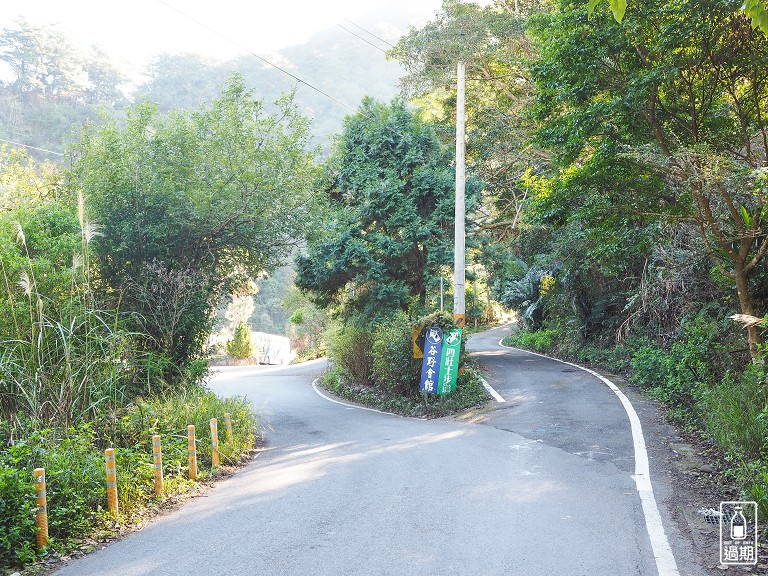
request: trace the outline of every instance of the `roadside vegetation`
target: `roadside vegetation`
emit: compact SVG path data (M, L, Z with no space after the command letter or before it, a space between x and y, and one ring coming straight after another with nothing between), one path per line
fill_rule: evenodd
M467 63L468 157L474 173L484 182L483 211L469 216L469 231L477 240L476 260L484 266L492 298L518 313L523 329L510 339L516 345L621 373L667 405L672 420L717 445L725 456L720 466L742 497L758 501L762 519L768 519L768 388L765 339L768 304L768 201L765 164L768 157L768 131L766 124L768 38L741 11L739 2L720 0L693 3L632 1L627 4L621 24L611 17L606 3L589 3L596 13L590 19L585 1L499 2L488 8L448 0L436 18L402 38L390 53L406 66L405 91L444 121L444 134L450 134L453 112L455 61Z
M326 334L326 349L334 366L321 383L341 396L386 410L409 415L441 415L485 402L486 396L478 369L467 367L459 378L456 392L446 397L430 397L419 392L420 360L413 357L412 326L454 327L451 317L432 312L439 307L441 276L449 276L453 257L454 176L450 164L450 148L439 137L433 125L399 99L385 105L366 98L359 114L349 116L323 173L333 219L325 236L309 244L306 253L298 256L296 283L320 309L327 310L334 320ZM470 178L467 188L468 207L474 211L480 199L480 183ZM468 297L470 323L485 315L474 292ZM446 292L444 300L452 299L452 292Z
M0 149L0 567L19 566L72 549L82 537L109 533L154 502L149 491L151 434L164 435L169 492L186 492L184 427L230 411L237 428L224 460L235 464L253 445L256 424L243 399L220 400L205 390L209 337L219 316L238 329L237 337L216 345L235 356L251 357L250 331L283 325L302 359L328 354L333 364L322 385L346 398L405 415L436 417L485 402L479 369L466 361L455 394L437 398L418 393L420 359L413 358L412 326L449 326L452 295L456 62L465 62L467 75L467 324L492 324L501 308L516 310L522 327L510 343L620 373L663 402L673 422L717 445L724 455L721 469L742 497L758 501L763 522L768 522L768 383L765 336L768 322L768 39L733 0L632 0L618 22L609 17L607 3L564 0L498 0L489 6L446 0L436 18L402 37L388 54L403 65L402 96L385 103L366 97L319 161L309 126L290 93L265 103L238 74L224 80L222 69L190 56L158 57L143 92L162 102L129 104L118 91L119 75L99 57L88 93L67 70L78 70L64 50L45 55L45 32L25 26L0 34L0 57L14 77L1 85L0 128L25 127L35 146L63 132L31 128L78 105L78 135L63 166L35 164L25 152ZM32 468L48 468L52 541L43 551L34 547ZM116 519L104 513L103 448L117 448L122 516ZM191 104L203 93L208 103L180 110L175 102ZM208 447L201 441L201 469L208 470ZM201 90L191 80L209 71ZM269 314L258 308L259 296L274 313ZM97 104L116 113L96 115ZM91 77L82 65L75 77Z
M220 399L206 389L206 338L212 323L211 309L220 298L265 270L275 268L294 248L302 229L289 223L305 210L313 171L305 120L296 112L288 96L276 104L281 115L270 115L235 75L216 101L199 109L162 116L145 103L129 109L125 123L105 119L99 126L87 124L72 151L73 163L68 169L36 164L24 153L0 148L0 549L0 571L71 553L110 536L163 503L154 494L152 435L161 435L166 497L194 492L197 484L240 462L254 448L257 422L245 398ZM46 468L50 542L43 548L36 547L34 468ZM107 512L104 449L116 449L119 513ZM187 425L197 426L198 482L188 480ZM209 419L219 419L221 468L213 470ZM225 432L224 415L231 414L233 428L231 440ZM244 347L243 334L231 345Z

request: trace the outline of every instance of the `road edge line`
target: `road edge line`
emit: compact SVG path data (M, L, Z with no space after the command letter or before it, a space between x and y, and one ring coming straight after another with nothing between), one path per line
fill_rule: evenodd
M481 381L484 387L493 398L499 403L506 403L506 401L488 382L484 377L481 377Z
M634 449L635 463L635 473L633 477L643 510L647 530L659 576L679 576L678 568L665 531L654 493L650 476L649 461L641 423L638 415L627 396L612 382L595 371L577 364L542 354L505 345L502 338L498 343L501 347L534 355L574 367L593 375L609 387L620 400L630 421Z
M333 398L321 392L318 383L319 379L317 378L312 381L312 386L315 392L321 397L330 402L350 408L354 408L378 413L401 418L405 418L405 416L368 407L344 402ZM412 418L410 419L423 420L423 418Z

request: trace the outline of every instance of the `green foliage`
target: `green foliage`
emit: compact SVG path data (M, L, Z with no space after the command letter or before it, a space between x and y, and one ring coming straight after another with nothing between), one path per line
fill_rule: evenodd
M716 385L706 389L701 398L699 410L705 417L707 430L730 457L741 463L768 458L768 379L764 367L752 363L737 381L730 374Z
M632 361L632 380L644 388L651 390L658 398L674 408L678 417L697 416L696 404L701 394L715 386L733 366L727 351L723 350L721 343L726 330L713 319L702 314L683 323L678 338L665 350L652 345L641 346L634 355Z
M768 4L763 0L746 0L741 7L745 14L748 15L752 22L752 28L759 28L764 33L768 34ZM622 22L627 6L627 0L608 0L609 7L613 15L617 22ZM589 15L591 16L595 8L600 2L600 0L588 0L587 6Z
M237 324L233 335L233 339L227 342L226 347L227 354L228 354L237 358L244 359L253 355L254 349L251 339L251 328L242 321Z
M99 530L110 530L113 521L125 522L155 503L152 461L152 434L161 434L166 495L187 492L191 484L187 479L187 424L196 425L200 478L208 477L211 464L210 418L218 417L220 432L220 456L223 464L235 464L252 449L255 439L256 421L249 402L242 398L220 398L205 389L193 388L180 393L137 402L124 411L100 414L98 421L63 430L42 427L36 422L25 422L25 429L34 431L14 440L0 452L0 569L32 562L39 555L35 548L33 468L43 467L46 471L50 548L61 555L76 547L78 539L88 536ZM120 517L114 520L105 511L107 506L104 479L104 452L105 447L115 447ZM222 416L230 412L233 426L233 439L227 441Z
M322 379L323 385L330 390L346 398L387 411L417 416L433 416L449 414L484 402L488 397L482 385L482 376L478 369L468 366L465 355L466 333L462 335L460 369L456 391L448 396L430 396L420 393L418 385L422 360L413 358L412 328L417 325L423 328L418 342L423 346L424 328L437 325L444 330L456 328L451 315L435 312L411 322L405 313L398 312L370 327L351 324L343 325L337 324L329 340L329 354L333 362L333 367Z
M137 392L131 374L136 365L132 336L122 326L115 311L98 310L91 287L90 243L93 238L93 228L75 208L56 200L32 199L18 208L0 215L0 253L5 290L0 297L0 415L15 424L25 417L68 428L93 416L103 405L122 406Z
M538 330L519 330L505 337L503 341L504 345L540 352L551 352L557 340L558 335L558 331L554 329L540 329Z
M135 329L147 335L143 345L149 351L165 354L171 360L165 380L173 380L189 361L201 356L211 324L210 310L232 283L277 267L312 225L314 212L310 190L314 177L312 153L308 152L308 124L288 95L276 103L279 112L270 115L237 74L230 79L218 99L198 109L162 117L147 103L130 108L125 123L112 118L100 126L89 125L83 132L72 174L73 183L88 191L89 210L100 222L102 235L96 247L101 279L116 299L119 293L121 309L135 313Z
M544 319L545 300L554 287L556 271L534 267L529 268L520 262L522 277L504 282L500 290L499 302L504 306L516 309L520 319L534 330L540 328Z
M467 364L457 378L457 389L450 396L440 396L434 395L424 396L414 392L405 396L398 392L390 392L380 387L360 386L350 384L338 370L332 369L323 375L320 381L321 385L330 391L346 399L380 410L413 417L437 418L482 405L490 398L483 385L482 371L475 366Z
M24 469L20 469L6 463L6 455L0 453L0 567L26 564L34 560L37 554L34 547L35 521L34 513L35 509L35 492L31 473Z
M768 519L768 376L763 365L750 364L738 380L728 374L718 385L707 389L702 393L697 409L703 415L707 432L724 450L732 470L732 474L743 488L744 497L757 502L761 519Z
M392 393L404 395L411 394L418 386L421 364L421 360L413 358L413 349L411 329L412 325L405 313L398 313L377 325L373 334L372 354L373 358L372 377L377 386Z
M307 254L297 257L297 286L309 294L319 307L335 309L347 316L356 313L374 322L397 310L424 309L430 280L437 283L442 271L451 261L453 250L454 175L449 166L448 150L438 139L432 126L400 100L385 105L365 98L358 114L347 118L334 156L329 163L326 176L330 203L335 207L335 218L327 237L309 245ZM467 187L468 211L472 211L479 187L470 180Z
M367 385L372 383L373 359L371 352L373 341L373 336L369 328L352 322L344 323L336 322L329 328L325 339L327 343L328 353L334 364L346 380L356 383Z

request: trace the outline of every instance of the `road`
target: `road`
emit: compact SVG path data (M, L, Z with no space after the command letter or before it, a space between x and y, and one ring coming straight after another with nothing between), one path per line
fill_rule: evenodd
M635 483L635 447L626 410L612 390L594 376L551 360L498 346L506 327L471 337L469 348L488 370L489 381L505 401L461 417L428 420L409 419L332 402L316 393L311 382L324 368L323 361L285 368L246 367L222 369L210 384L219 394L248 396L260 416L267 442L252 464L178 510L160 518L135 533L57 571L57 576L231 574L295 575L494 575L623 576L660 574L646 519L648 512ZM653 478L658 507L678 572L662 564L663 576L705 574L670 522L663 475Z

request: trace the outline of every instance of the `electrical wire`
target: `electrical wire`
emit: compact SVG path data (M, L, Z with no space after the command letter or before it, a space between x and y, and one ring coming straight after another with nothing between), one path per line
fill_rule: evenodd
M159 3L176 12L185 18L191 21L242 50L255 57L264 63L282 72L289 77L317 92L323 96L352 111L352 112L359 113L357 109L331 95L319 88L254 52L230 37L209 26L170 4L164 0L157 0Z
M60 156L66 156L66 154L46 149L25 144L5 139L0 139L0 142L3 142L14 145L43 152Z
M310 88L325 97L346 108L355 114L360 115L371 120L375 119L359 109L352 106L344 102L274 63L259 55L237 41L202 22L170 4L164 0L157 0L157 2L176 12L182 16L247 53L255 57L264 63L282 72L297 82ZM389 126L388 129L390 130L401 138L406 137L393 127Z
M386 50L382 49L381 47L377 46L361 36L338 23L337 26L356 37L367 44L380 51L386 55Z
M345 21L348 22L357 28L376 39L392 48L395 48L395 46L389 42L385 40L354 22L350 20L345 18Z

